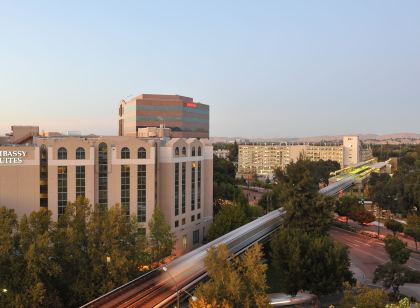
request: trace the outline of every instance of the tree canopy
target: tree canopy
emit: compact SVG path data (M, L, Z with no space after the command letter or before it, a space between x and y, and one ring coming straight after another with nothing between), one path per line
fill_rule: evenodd
M342 289L343 282L348 281L353 282L352 274L349 269L350 263L346 247L333 241L326 235L314 235L307 232L302 232L296 229L288 229L286 228L279 231L274 237L271 242L272 259L277 289L290 294L295 294L300 290L306 290L318 295L329 294Z
M56 223L52 221L50 211L43 209L24 216L18 220L14 211L4 207L0 207L0 280L0 286L8 291L0 296L2 307L77 307L140 275L139 265L149 264L171 251L169 240L170 236L166 223L161 219L153 219L154 224L158 223L160 232L151 233L152 237L148 239L143 234L139 233L136 218L127 216L119 205L106 209L91 206L87 199L79 198L76 202L68 204L64 213ZM156 246L165 248L154 251L155 242L166 243Z
M373 282L375 283L381 280L383 285L386 288L392 288L392 292L394 297L398 300L400 296L399 291L399 287L409 281L409 270L403 266L408 260L410 255L410 251L403 242L394 236L387 236L385 239L385 248L390 258L390 262L378 266L375 271L374 276Z
M383 152L381 147L377 150L378 154L385 159L393 156L398 158L398 170L394 173L392 177L387 174L372 174L369 180L369 189L372 200L376 202L381 208L404 214L408 214L411 210L416 210L416 206L420 205L420 146L384 146Z
M407 216L407 224L404 229L405 234L406 234L412 237L415 242L416 248L417 251L417 242L420 241L420 216L416 215L411 215Z
M267 266L262 261L263 254L260 245L256 244L247 250L242 256L235 258L229 252L228 248L224 245L220 245L210 248L204 262L210 280L199 285L193 294L199 299L195 302L190 300L190 306L195 308L208 307L269 307L269 302L266 293L267 286L266 277Z
M385 227L389 230L393 232L394 236L399 232L403 232L404 230L404 225L398 221L391 219L390 219L385 222Z

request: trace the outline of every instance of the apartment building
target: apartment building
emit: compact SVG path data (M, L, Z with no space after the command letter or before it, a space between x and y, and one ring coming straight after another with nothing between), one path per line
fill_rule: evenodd
M41 137L33 127L20 127L14 126L11 134L0 139L0 205L15 209L19 217L44 207L50 210L55 221L63 214L68 202L74 202L78 196L87 197L91 203L106 207L120 204L128 215L135 215L141 231L147 232L147 226L155 207L160 207L177 238L176 251L181 253L192 249L200 244L213 216L212 202L213 194L213 148L206 139L188 138L170 138L170 130L166 128L139 128L137 136L77 136L54 134ZM25 142L20 144L16 140Z
M238 162L238 171L237 176L242 177L249 178L255 175L261 177L272 178L276 169L279 168L284 169L288 164L301 158L308 159L312 161L325 160L330 160L338 162L341 167L347 167L372 158L372 150L368 147L364 147L357 136L344 136L342 145L326 144L288 144L284 143L280 144L245 144L239 145Z

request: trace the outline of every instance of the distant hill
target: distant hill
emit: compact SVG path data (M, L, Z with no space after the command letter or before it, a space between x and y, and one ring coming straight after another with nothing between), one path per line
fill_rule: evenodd
M344 135L326 135L324 136L317 136L297 138L256 138L234 137L211 137L210 141L214 143L220 142L227 143L232 143L236 141L240 143L251 142L256 142L260 143L269 142L273 142L277 143L282 142L320 142L325 141L332 142L336 141L341 142ZM362 141L366 143L379 144L420 144L420 134L416 133L395 133L393 134L387 134L383 135L373 134L347 134L350 135L358 135Z

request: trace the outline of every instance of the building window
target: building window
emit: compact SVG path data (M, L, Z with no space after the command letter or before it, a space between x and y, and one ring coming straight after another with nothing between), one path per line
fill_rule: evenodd
M182 156L186 156L186 147L183 147L182 150Z
M57 176L58 184L57 182L58 192L58 215L59 217L64 214L67 203L67 173L67 167L65 166L58 166L58 172Z
M199 230L195 230L194 232L193 230L193 245L195 245L199 243Z
M182 194L181 199L182 197L182 214L184 214L186 209L186 162L183 162L182 165Z
M47 149L45 145L41 145L40 152L40 207L47 208L48 208L48 153Z
M146 165L138 165L137 168L137 221L141 223L146 221Z
M191 218L191 222L194 222L195 220L195 215L192 215Z
M85 197L85 166L76 166L76 199L79 197Z
M175 150L175 156L179 156L179 147L176 147Z
M105 143L101 143L99 146L98 165L99 170L98 171L98 191L99 197L98 202L101 208L106 208L107 206L108 197L107 199L108 188L107 190L108 184L108 167L107 160L108 162L107 155L107 146Z
M186 219L184 218L182 218L182 225L185 225L186 221Z
M84 160L85 158L85 150L82 148L80 147L76 149L76 159L79 160Z
M67 150L64 148L62 147L58 149L58 160L66 160L67 158Z
M175 191L174 196L175 212L175 216L179 215L179 163L175 163L175 181L174 185Z
M200 220L201 218L201 213L198 213L197 216L197 220Z
M187 236L185 235L183 235L182 240L182 245L185 250L187 247Z
M197 174L197 202L196 200L197 205L197 209L200 209L201 207L201 163L203 162L199 161L198 163Z
M198 156L201 156L202 154L202 150L200 146L198 148Z
M195 147L192 147L191 154L191 156L195 156L196 152Z
M145 159L146 157L146 151L144 147L140 147L138 150L138 159Z
M191 167L191 210L193 211L195 210L196 198L195 194L196 188L196 162L192 162Z
M129 216L130 212L130 166L128 165L121 165L121 204L123 212L125 215Z
M179 225L179 221L177 219L175 222L175 227L176 229Z
M121 153L121 158L124 159L130 159L130 151L127 147L123 147L125 148L122 148Z

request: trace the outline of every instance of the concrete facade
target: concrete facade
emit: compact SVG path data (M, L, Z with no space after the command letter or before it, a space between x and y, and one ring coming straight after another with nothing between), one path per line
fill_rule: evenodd
M136 216L140 228L146 229L156 206L160 207L177 238L176 253L182 253L200 245L212 219L213 213L213 148L206 139L162 138L141 138L134 136L57 136L53 137L35 136L30 143L23 145L10 144L10 138L0 145L0 158L13 158L14 154L25 153L20 162L11 163L3 159L0 164L0 205L15 209L16 213L21 216L44 207L52 211L52 218L56 221L68 202L74 202L79 194L90 200L91 204L97 204L109 207L120 203L130 214ZM186 209L175 214L175 167L185 164L184 176L178 172L178 206Z
M344 136L342 145L324 144L325 145L315 144L256 144L247 144L239 145L238 162L238 177L244 176L246 178L250 178L254 175L261 177L272 178L276 169L279 168L284 169L288 164L301 158L308 159L312 161L325 160L330 160L338 162L341 167L347 167L372 158L372 150L368 147L363 147L357 136Z

